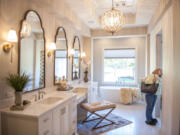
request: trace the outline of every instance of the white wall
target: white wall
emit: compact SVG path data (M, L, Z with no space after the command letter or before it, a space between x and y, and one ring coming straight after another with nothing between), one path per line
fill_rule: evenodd
M162 41L163 59L163 63L162 67L163 71L163 75L162 96L162 122L161 135L179 135L179 126L180 118L179 109L180 105L179 95L178 90L179 92L179 82L180 84L179 77L179 54L179 34L179 25L180 19L179 14L180 8L180 4L179 0L173 0L173 2L166 8L164 12L157 20L153 20L154 22L157 21L155 27L149 26L151 30L150 33L150 69L151 71L156 68L156 36L161 29L163 38Z
M173 38L172 29L172 8L169 8L164 16L161 20L156 26L153 30L150 35L150 70L153 71L156 67L156 35L160 32L158 31L162 30L163 42L162 48L163 50L163 64L162 68L163 72L163 77L162 96L162 100L163 98L162 105L162 129L164 132L165 130L167 135L171 135L171 114L172 108L171 110L172 98L173 80L172 71L171 73L173 66L173 45L172 36Z
M102 85L103 77L103 63L104 55L103 57L104 49L111 49L116 48L114 49L121 48L136 48L137 60L137 81L141 80L139 79L145 76L145 55L146 38L144 37L124 37L122 38L113 38L95 39L93 41L93 80L99 82L99 85Z

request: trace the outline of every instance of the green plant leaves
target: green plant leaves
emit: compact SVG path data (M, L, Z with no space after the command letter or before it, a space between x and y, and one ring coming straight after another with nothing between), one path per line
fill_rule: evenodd
M6 77L7 84L11 87L15 89L15 91L19 92L23 91L23 90L27 84L30 80L30 76L29 76L25 73L21 74L23 75L15 74L9 74L7 78Z

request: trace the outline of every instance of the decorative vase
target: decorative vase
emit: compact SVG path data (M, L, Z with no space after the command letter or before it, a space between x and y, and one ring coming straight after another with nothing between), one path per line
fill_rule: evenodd
M73 77L74 80L78 79L77 72L76 70L74 73L74 79Z
M88 82L88 71L85 71L84 74L84 82Z
M15 92L15 105L17 106L21 106L22 104L22 92Z

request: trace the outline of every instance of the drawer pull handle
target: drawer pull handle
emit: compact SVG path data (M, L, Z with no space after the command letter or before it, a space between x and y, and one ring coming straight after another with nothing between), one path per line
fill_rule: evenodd
M42 121L46 122L50 119L48 118L46 118Z
M48 129L47 131L45 131L43 135L48 135L49 131Z

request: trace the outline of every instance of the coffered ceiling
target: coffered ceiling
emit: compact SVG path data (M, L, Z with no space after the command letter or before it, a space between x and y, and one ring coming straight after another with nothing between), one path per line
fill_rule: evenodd
M143 26L148 25L153 14L158 5L160 0L114 0L114 6L117 10L118 9L123 12L125 17L126 17L126 23L125 27L130 27ZM100 29L101 27L100 23L100 19L104 12L111 9L112 7L112 0L65 0L70 9L71 8L78 16L89 28L94 29Z

